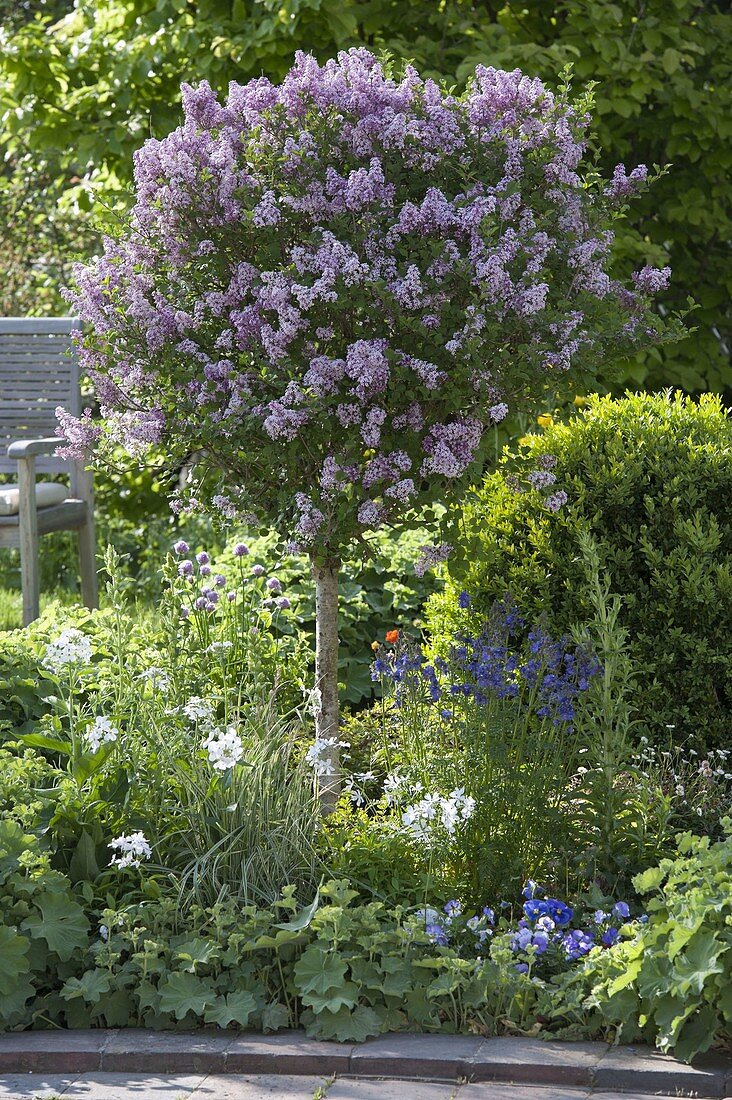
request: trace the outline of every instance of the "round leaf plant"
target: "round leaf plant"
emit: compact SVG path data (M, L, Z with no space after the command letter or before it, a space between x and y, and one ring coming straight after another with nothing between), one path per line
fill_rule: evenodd
M457 97L405 65L398 73L361 48L323 64L301 53L280 86L263 77L231 88L223 106L207 84L183 88L184 124L162 140L148 140L135 157L136 204L127 227L92 265L77 268L71 299L87 327L78 340L82 362L96 386L103 422L59 413L69 452L122 444L135 456L162 444L174 459L196 454L199 501L207 498L222 515L273 525L311 557L316 594L317 737L328 744L330 789L338 788L337 733L338 570L345 551L383 525L411 523L426 504L457 494L482 467L491 429L553 376L664 338L662 321L651 309L652 295L666 284L669 271L644 268L627 289L608 274L613 219L629 195L645 186L646 168L618 169L609 183L582 167L590 101L571 102L567 88L553 94L538 79L479 66L467 91Z

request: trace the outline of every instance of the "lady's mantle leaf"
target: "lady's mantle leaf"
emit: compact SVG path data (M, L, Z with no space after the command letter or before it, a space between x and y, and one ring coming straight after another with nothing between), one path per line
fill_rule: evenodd
M54 893L42 893L35 901L42 915L33 914L22 922L21 928L30 932L32 938L41 938L45 940L50 950L55 952L63 962L69 960L76 949L86 947L88 940L89 923L81 907L68 896Z

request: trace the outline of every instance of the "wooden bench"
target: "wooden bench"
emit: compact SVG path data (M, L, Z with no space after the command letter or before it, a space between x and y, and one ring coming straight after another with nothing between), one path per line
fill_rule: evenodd
M98 607L92 477L82 463L58 458L54 453L61 441L54 433L58 425L54 410L60 405L78 417L81 411L78 361L71 344L70 332L81 327L75 318L0 318L0 482L9 474L18 488L18 513L0 515L0 547L20 548L24 626L39 616L39 542L42 535L62 529L78 531L82 598L88 608ZM57 474L61 472L69 474L69 488L64 500L44 507L36 500L36 473ZM0 483L0 491L11 487Z

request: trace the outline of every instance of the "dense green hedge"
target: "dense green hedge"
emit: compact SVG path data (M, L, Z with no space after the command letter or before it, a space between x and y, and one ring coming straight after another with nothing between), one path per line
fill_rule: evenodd
M518 454L508 453L500 466L469 499L456 527L457 549L448 564L449 576L445 592L432 597L427 615L428 626L437 642L449 636L461 623L456 597L463 588L472 594L478 607L486 609L509 591L531 621L543 612L556 632L587 620L589 611L578 533L588 527L597 541L602 567L623 603L622 618L637 671L633 701L639 718L656 741L691 739L708 746L728 744L732 701L732 421L716 396L704 395L697 404L678 395L630 395L620 400L593 398L579 416L524 439ZM512 489L512 476L529 474L542 455L556 455L556 488L568 492L569 504L557 515L547 510L541 493Z

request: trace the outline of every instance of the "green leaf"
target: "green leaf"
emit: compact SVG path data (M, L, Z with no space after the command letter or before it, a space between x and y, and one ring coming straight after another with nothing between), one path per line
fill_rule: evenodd
M36 838L31 835L25 833L18 823L7 818L0 821L0 881L4 881L8 874L16 870L19 865L20 857L36 844Z
M301 997L303 1003L318 1013L325 1011L336 1013L343 1007L354 1008L358 1002L359 988L355 983L347 981L335 988L331 988L328 992L321 994L312 991L308 992L302 992Z
M42 748L65 755L71 755L72 746L70 741L52 737L41 734L27 734L18 738L21 742L31 747L38 748Z
M104 970L96 969L86 971L81 978L69 978L61 989L60 994L63 999L69 1001L80 997L87 1003L96 1004L104 993L108 992L111 986L111 972Z
M383 1030L381 1020L372 1008L365 1006L359 1006L352 1011L344 1007L334 1014L326 1011L314 1016L306 1028L308 1035L324 1039L332 1039L342 1042L350 1041L363 1042L367 1037L380 1035Z
M19 935L15 930L4 925L0 925L0 995L4 998L12 994L19 983L20 977L28 973L29 967L27 956L29 948L29 943L26 937ZM4 1007L0 1000L0 1008Z
M724 972L720 957L727 949L717 938L714 932L703 932L696 935L687 946L682 955L676 957L673 974L682 995L701 994L706 981L711 975Z
M33 900L41 912L30 916L22 922L21 928L29 931L32 937L44 939L50 950L55 952L64 961L69 960L76 949L86 947L88 942L89 923L81 907L67 895L44 892Z
M247 990L241 990L230 993L225 996L218 996L214 1004L206 1009L204 1018L206 1023L215 1023L224 1028L228 1027L232 1022L237 1023L242 1027L247 1027L252 1016L256 1012L257 1003L253 994Z
M301 994L314 992L321 995L338 988L344 984L347 965L344 959L332 952L328 952L317 946L313 945L305 950L293 969L294 976Z
M177 972L172 974L159 986L160 1002L159 1008L161 1012L173 1013L178 1020L182 1019L190 1012L197 1016L203 1016L207 1007L215 1004L217 996L212 984L188 972Z
M317 893L311 905L301 911L297 917L288 922L276 924L273 926L281 930L298 932L304 930L309 926L319 907L320 901L319 893Z
M205 965L213 959L218 958L220 954L220 948L214 940L198 937L194 937L179 946L174 956L175 960L187 964L183 968L186 972L194 973L198 965Z
M84 828L80 836L70 861L69 868L69 874L72 881L76 883L81 882L87 883L95 881L101 872L96 857L96 845L90 833Z
M270 1003L263 1008L262 1019L262 1027L264 1032L275 1031L291 1026L290 1015L286 1006L281 1003Z

